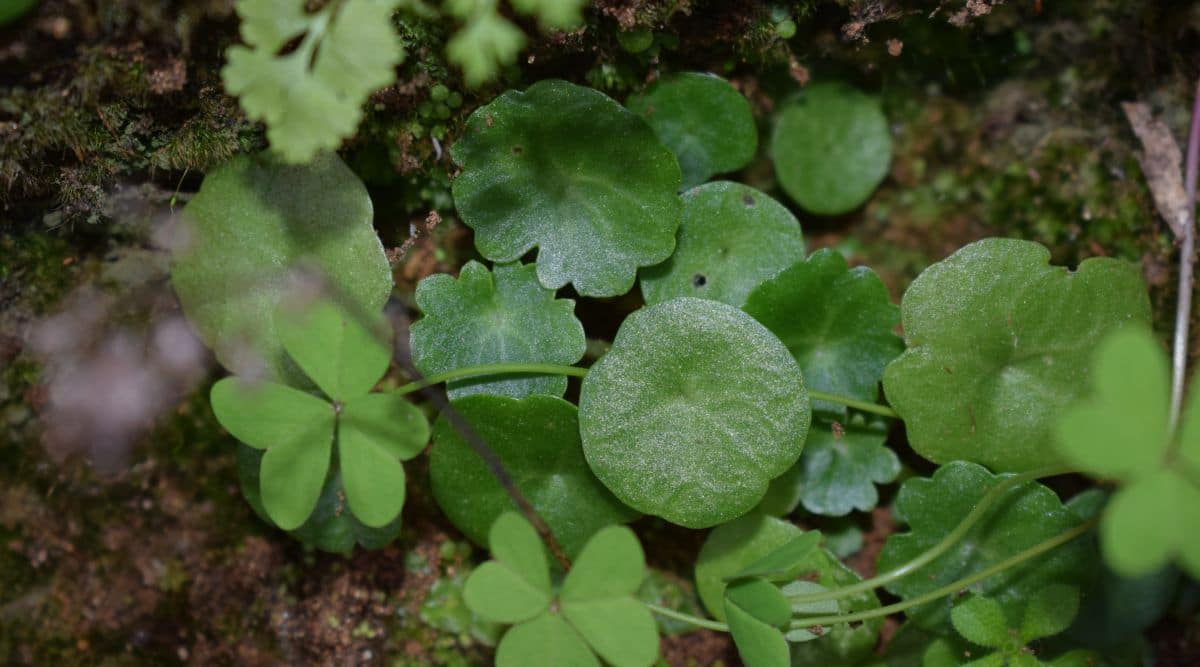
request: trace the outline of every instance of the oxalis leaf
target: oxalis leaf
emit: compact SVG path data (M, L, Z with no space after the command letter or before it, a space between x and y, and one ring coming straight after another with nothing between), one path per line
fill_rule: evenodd
M1125 262L1106 258L1087 259L1074 271L1048 265L1049 251L1037 243L1008 239L987 239L969 245L924 271L912 284L902 299L902 318L908 350L886 368L884 379L886 396L905 421L910 442L917 453L940 464L959 459L979 462L997 471L1023 471L1061 461L1051 442L1052 422L1064 408L1085 392L1092 350L1107 333L1127 324L1149 322L1149 301L1137 268Z
M734 581L726 588L724 601L725 615L734 641L740 656L748 667L789 667L788 645L780 629L790 620L791 610L789 604L777 587L762 579L752 578Z
M325 155L306 166L287 167L262 157L240 156L207 174L200 190L185 209L180 244L174 249L171 281L190 323L224 366L240 375L266 377L303 385L309 381L284 354L273 316L288 290L289 278L295 272L316 271L350 313L380 311L393 284L383 247L372 227L372 204L361 181L334 155Z
M638 514L619 502L593 475L582 453L576 407L560 398L534 395L520 400L497 396L475 395L453 400L452 407L499 458L516 486L544 519L572 559L590 537L603 527L633 520ZM433 496L448 518L470 539L482 545L490 527L501 513L516 509L512 500L462 434L443 416L434 427L434 445L430 454L430 472Z
M288 163L306 163L321 151L332 150L354 132L362 116L362 106L372 92L395 81L394 69L404 57L398 39L390 24L395 3L389 0L333 0L314 13L306 12L306 0L239 0L237 10L242 19L241 36L248 46L230 46L222 76L227 92L238 96L248 118L265 122L272 150ZM300 38L300 44L289 53L279 55L284 46Z
M1055 430L1057 448L1070 463L1097 476L1120 479L1124 484L1114 495L1103 516L1100 534L1105 560L1116 573L1130 577L1152 574L1175 558L1192 576L1200 576L1200 535L1194 528L1200 524L1200 391L1191 391L1175 443L1168 432L1169 382L1167 359L1151 332L1141 327L1129 327L1106 337L1096 352L1091 395L1068 408L1060 417Z
M859 419L846 426L822 422L813 424L795 474L786 473L772 481L768 496L779 499L794 498L796 502L772 505L770 513L781 515L790 513L799 502L811 513L829 516L844 516L855 510L866 512L874 508L879 500L875 485L890 483L900 473L900 462L895 453L884 445L887 434L886 427L869 426Z
M222 425L250 447L263 450L259 486L262 506L272 521L284 530L297 530L310 518L326 486L336 437L338 468L348 507L366 527L384 527L397 517L404 502L405 476L399 461L417 455L428 438L428 425L420 411L399 394L367 394L387 368L391 339L378 337L391 332L382 327L382 318L367 316L366 322L327 301L318 301L303 312L279 316L281 339L294 360L332 396L333 404L296 389L269 382L249 383L239 378L226 378L214 384L211 395L212 407ZM327 341L334 354L317 354L321 346L312 339Z
M887 174L893 147L887 120L874 99L861 92L840 84L824 83L809 85L778 113L771 148L777 176L783 189L806 210L823 215L835 215L854 210L867 199Z
M579 413L584 453L596 476L621 500L634 509L692 528L713 526L746 513L764 496L769 480L787 470L801 453L811 417L803 378L793 358L772 334L738 309L715 301L681 298L641 309L625 319L610 350L590 370L582 384Z
M666 262L642 270L640 286L646 302L651 304L682 296L712 299L740 307L747 296L759 283L783 270L805 254L799 223L787 209L765 194L745 185L729 182L716 182L699 186L682 194L683 218L677 235L676 250Z
M697 593L707 609L718 620L727 620L724 603L724 592L729 578L805 534L799 527L787 522L755 511L711 530L698 556L695 570ZM792 665L826 665L855 664L871 655L882 623L877 618L851 627L844 624L823 628L819 640L791 645ZM836 588L856 583L860 578L824 549L816 549L801 561L795 563L789 578L803 577L824 588ZM865 592L836 601L833 608L792 608L793 616L799 613L849 613L876 608L880 605L873 593Z
M715 174L731 172L746 166L754 157L757 147L757 130L749 102L725 80L713 75L688 72L661 79L650 86L644 93L632 96L627 103L628 107L643 117L662 141L677 157L682 173L682 185L686 188L701 184Z
M849 268L841 253L822 248L756 287L745 301L744 310L777 335L798 361L810 388L870 402L877 400L879 383L886 365L903 351L903 342L893 332L899 321L899 310L891 301L886 288L876 274L866 267ZM813 401L814 411L840 416L846 414L846 407L824 401Z
M492 271L472 260L464 266L457 280L445 273L430 276L419 282L415 299L425 315L411 327L412 360L423 374L430 375L472 365L503 362L539 362L571 365L582 358L586 348L585 330L574 315L574 300L554 298L554 292L539 285L533 265L498 265ZM567 387L567 378L559 376L520 377L509 375L458 380L448 383L448 393L451 399L477 393L498 394L519 398L533 393L563 396Z
M542 547L532 526L517 514L510 512L501 515L491 527L489 539L495 560L485 563L467 579L463 600L472 611L499 622L517 623L502 637L495 656L498 667L570 667L600 664L596 654L615 667L646 667L656 660L658 649L657 627L647 608L633 597L646 574L644 555L635 535L627 528L613 525L596 533L583 548L563 583L556 605L551 605L550 573Z
M1081 521L1061 503L1053 491L1034 481L1014 487L957 545L915 573L886 586L890 592L906 599L934 590L1042 542L1077 525ZM931 478L913 478L902 484L895 505L895 514L909 525L909 531L891 535L880 556L877 569L884 573L925 552L953 530L991 488L1004 479L971 462L954 462L940 467ZM1043 588L1055 584L1081 585L1093 575L1097 559L1084 540L1075 540L973 585L971 591L993 598L1013 618L1017 618L1027 601ZM909 610L909 619L929 631L944 632L952 601L945 599Z
M554 290L571 282L579 293L588 296L615 296L631 289L638 267L660 263L671 254L682 210L677 196L680 172L673 156L641 119L600 92L561 81L541 81L523 92L509 91L472 113L462 138L451 148L451 155L463 169L452 185L455 204L465 223L475 231L475 243L482 255L496 262L511 262L537 246L537 276L543 285Z

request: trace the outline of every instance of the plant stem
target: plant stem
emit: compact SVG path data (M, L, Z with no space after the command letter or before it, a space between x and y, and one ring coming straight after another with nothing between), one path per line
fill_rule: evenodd
M913 607L935 601L1040 555L1072 540L1092 529L1098 522L1097 517L1088 521L980 571L922 595L897 603L871 610L849 614L818 616L796 619L790 625L791 629L810 628L816 626L855 622L873 619L904 611Z
M909 575L933 561L948 551L968 534L973 527L1010 491L1017 486L1036 479L1065 473L1069 471L1056 467L1046 467L1018 474L1003 480L990 489L956 527L934 546L911 560L887 572L849 586L820 592L795 596L789 599L796 603L811 603L829 600L836 600L880 587Z
M729 632L728 625L720 622L702 618L643 601L643 603L650 611L659 615L688 623L695 626L723 632Z
M471 377L506 374L521 374L554 375L584 377L589 369L574 366L542 363L532 363L510 362L467 366L428 376L400 387L395 392L401 394L407 394L427 387L454 380Z
M899 418L900 416L896 411L889 407L865 401L861 401L851 398L839 395L809 389L808 394L811 400L821 400L836 403L862 411L880 415L892 418Z
M1174 434L1177 428L1182 405L1187 359L1194 278L1193 272L1195 260L1195 217L1197 178L1200 161L1200 82L1198 82L1195 97L1187 148L1185 173L1186 209L1183 225L1184 231L1180 256L1180 267L1172 361L1172 387L1169 423L1170 432Z

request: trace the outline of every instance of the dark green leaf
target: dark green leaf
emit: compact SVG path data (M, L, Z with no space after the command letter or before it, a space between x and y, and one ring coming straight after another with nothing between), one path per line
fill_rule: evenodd
M421 281L416 290L416 301L425 316L411 327L412 360L423 374L430 375L473 365L503 362L533 362L573 364L582 358L586 347L585 331L574 315L574 301L567 299L555 299L553 291L539 285L534 265L499 265L491 273L481 264L471 261L463 267L458 280L446 274L433 275ZM449 382L447 391L452 399L476 393L498 394L519 398L532 393L562 396L567 389L567 378L559 376L532 376L495 375Z
M715 301L681 298L641 309L625 319L610 350L592 367L583 382L580 401L580 423L584 452L596 476L620 499L633 508L694 529L715 525L751 510L764 495L769 480L784 472L799 457L811 417L803 378L793 358L770 332L739 310Z
M740 307L753 288L805 256L800 226L790 211L764 193L742 184L722 181L698 186L682 194L683 216L676 240L676 250L666 262L642 270L640 285L646 303L653 304L683 295L712 299Z
M817 214L834 215L851 211L867 199L887 174L892 148L891 136L887 120L874 99L854 89L839 84L813 84L806 87L797 98L778 112L771 148L777 176L782 187L802 207Z
M271 376L296 382L306 381L284 356L273 318L288 287L290 273L314 268L352 312L379 312L391 291L392 280L383 248L372 226L372 206L364 185L335 155L325 155L303 167L280 166L263 157L239 156L208 173L200 190L184 210L183 238L174 252L172 283L190 322L221 363L236 373L251 376L265 365Z
M967 246L920 274L902 298L903 323L908 350L888 366L883 380L888 398L904 419L910 443L919 454L938 463L960 460L976 461L999 471L1019 471L1055 463L1060 459L1051 444L1053 422L1063 409L1085 392L1093 349L1108 332L1128 324L1148 322L1151 308L1137 267L1108 257L1087 259L1074 271L1048 265L1050 252L1037 243L1008 239L986 239Z
M641 94L633 96L628 102L629 107L644 118L662 141L677 157L683 176L682 181L685 188L700 184L715 174L730 172L742 168L752 160L757 148L757 130L749 102L726 81L713 75L688 72L661 79Z
M808 384L813 389L871 402L877 399L879 381L887 364L903 351L903 342L893 332L899 321L899 309L893 304L882 281L867 267L848 269L846 260L835 250L821 249L755 288L746 300L744 310L777 335L798 361ZM814 400L814 410L839 415L846 414L845 406Z
M593 476L581 449L576 407L558 398L535 395L519 400L498 396L474 395L453 401L452 406L497 455L514 482L547 523L570 557L574 557L592 535L603 527L632 520L638 514L623 505ZM434 444L429 458L433 496L452 523L476 543L484 544L490 526L502 512L518 508L468 442L444 416L435 425Z
M867 512L875 507L878 501L878 493L874 485L891 483L900 472L900 463L894 452L884 445L886 431L858 422L848 426L817 424L811 430L805 450L798 465L804 473L799 481L801 501L805 509L812 513L830 516L844 516L855 510Z
M978 525L946 553L910 576L888 585L888 590L905 599L918 596L978 571L1078 525L1080 520L1063 506L1053 491L1033 481L1011 489ZM956 527L987 492L1002 479L975 463L955 462L940 467L931 478L914 478L903 483L895 504L896 513L909 524L910 531L891 534L880 556L877 571L886 572L925 552ZM1015 619L1029 599L1040 589L1056 583L1079 584L1091 578L1096 564L1094 553L1083 540L1075 540L975 584L971 590L996 600ZM910 609L908 618L923 627L935 631L946 622L951 602L947 599Z
M476 246L485 257L498 262L513 262L537 246L537 275L542 284L554 290L571 282L579 293L588 296L615 296L630 290L638 267L660 263L671 254L682 208L676 195L681 177L674 157L640 118L600 92L561 81L541 81L523 92L509 91L472 113L462 137L450 152L463 171L453 183L454 202L465 223L474 229Z

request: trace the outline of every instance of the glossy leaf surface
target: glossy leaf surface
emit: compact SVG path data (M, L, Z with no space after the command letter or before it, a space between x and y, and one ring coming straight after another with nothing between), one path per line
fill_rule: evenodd
M682 298L643 308L629 316L622 325L610 350L591 368L582 385L579 414L584 453L596 476L621 500L634 509L692 528L711 526L739 516L754 507L765 493L769 480L787 470L801 454L811 415L803 379L794 359L772 334L740 310L714 301Z
M1074 271L1048 265L1049 251L1036 243L1010 239L986 239L967 246L924 271L910 286L901 303L907 351L888 366L883 380L888 399L905 420L909 441L919 454L937 463L959 460L975 461L998 471L1021 471L1061 461L1051 444L1053 422L1060 412L1086 391L1093 350L1108 332L1129 324L1149 322L1149 302L1139 272L1133 265L1109 258L1088 258Z
M379 312L393 284L381 243L372 226L372 204L362 183L335 155L318 157L308 166L285 167L262 157L239 156L208 173L200 190L184 210L182 238L173 253L172 283L190 323L223 365L238 374L253 376L264 367L271 377L301 382L305 381L289 359L285 359L273 316L287 291L292 272L315 271L331 285L330 293L345 299L350 312Z
M466 131L450 152L463 171L453 182L454 200L463 221L475 231L476 248L487 258L497 262L513 262L532 249L538 247L537 274L541 284L554 290L571 282L581 295L614 297L631 289L638 267L660 263L671 254L682 209L677 194L681 176L674 157L640 118L600 92L561 81L539 81L524 91L508 91L470 115Z
M789 210L762 192L738 183L720 181L699 186L683 193L683 219L678 231L675 252L666 262L642 270L640 283L645 302L652 304L683 296L712 299L740 307L750 292L764 280L773 276L804 256L804 246L799 224Z
M690 72L668 77L655 82L643 93L632 97L628 102L628 107L643 117L662 141L677 157L682 173L683 187L688 188L702 183L715 174L731 172L744 167L753 159L757 148L757 129L749 103L744 96L723 79L712 75Z
M581 360L587 344L583 328L574 315L574 302L569 299L555 299L553 291L539 285L534 265L499 265L491 272L481 264L471 261L465 265L457 279L445 274L433 275L421 281L416 290L416 302L425 315L411 327L411 344L414 363L423 374L430 375L473 365L504 362L539 362L569 365ZM491 376L451 381L448 385L449 397L456 398L477 393L504 395L519 398L531 394L564 395L568 379L560 376Z
M899 321L899 310L891 301L886 288L876 274L866 267L849 268L841 254L831 249L821 249L758 286L746 299L744 310L777 335L798 361L810 388L875 403L884 368L904 350L903 341L893 332ZM841 416L847 412L844 406L823 401L814 401L814 411Z
M604 527L632 520L638 514L619 502L592 474L581 448L576 407L558 398L537 395L518 400L500 396L476 395L454 400L452 406L496 454L516 485L544 519L571 558L595 532ZM515 504L462 434L443 416L437 423L430 458L430 472L433 496L452 523L474 542L483 544L490 526L502 512L516 509Z
M867 199L887 174L893 148L887 120L875 99L861 92L840 84L811 84L803 89L797 98L778 111L771 149L777 176L782 187L802 207L816 214L835 215L854 210Z

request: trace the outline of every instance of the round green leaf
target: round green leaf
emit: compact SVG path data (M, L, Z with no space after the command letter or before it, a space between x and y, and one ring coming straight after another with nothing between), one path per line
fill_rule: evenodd
M287 386L269 382L250 383L239 377L227 377L216 382L210 392L210 404L221 425L239 440L253 448L263 450L288 442L308 437L314 428L332 428L334 413L333 405L310 394Z
M632 530L623 526L610 526L599 531L587 542L564 581L560 596L564 604L622 596L630 596L638 590L645 576L645 559L641 546Z
M372 528L365 525L355 517L348 507L339 467L335 458L314 510L300 527L288 533L302 542L322 551L345 554L351 552L356 544L368 549L382 548L393 541L400 533L401 523L400 516L385 526ZM237 453L237 465L239 482L243 495L255 513L265 522L275 525L266 512L262 502L260 489L262 452L241 444Z
M1200 488L1172 470L1164 469L1125 486L1115 493L1106 510L1101 524L1100 541L1106 563L1118 574L1131 577L1146 575L1159 569L1176 556L1182 570L1200 579L1200 533L1196 528L1200 523Z
M496 667L600 667L600 663L592 653L583 639L561 616L547 612L530 621L512 627L501 639L496 652Z
M332 400L343 401L367 394L385 372L392 354L392 332L378 311L355 312L327 298L303 304L285 303L277 315L276 324L281 341L288 354L314 383Z
M404 395L393 392L380 392L361 396L343 405L339 420L339 436L341 441L351 439L382 450L392 458L408 461L422 452L430 437L430 428L427 420L419 408L407 400Z
M808 86L778 113L771 148L778 180L785 191L806 210L823 215L834 215L849 212L865 202L887 174L892 152L892 142L887 120L875 99L850 87L838 84L814 84Z
M803 377L790 354L769 331L737 309L715 301L683 297L639 310L625 319L610 350L590 370L582 384L579 414L584 453L594 473L617 497L634 509L692 528L708 527L734 518L752 509L765 494L769 480L787 470L801 453L811 417Z
M866 426L860 422L844 426L825 423L813 424L804 451L798 464L799 475L784 474L772 481L768 497L780 498L798 497L808 512L829 516L844 516L855 510L866 512L874 508L879 500L875 485L890 483L900 473L900 462L895 453L884 445L886 430Z
M970 595L952 607L950 617L955 630L964 638L978 645L993 648L1000 648L1010 641L1008 620L1001 605L993 599L979 595Z
M600 92L561 81L541 81L523 92L509 91L472 113L463 137L451 148L451 155L463 170L453 183L454 202L465 223L475 230L475 243L482 255L496 262L511 262L538 246L537 275L542 284L554 290L570 282L585 296L615 296L632 288L637 268L663 262L671 253L681 208L677 193L681 177L674 157L640 118Z
M495 560L519 575L533 587L549 596L551 592L550 574L541 539L536 530L526 519L516 512L509 511L502 514L492 525L489 531L488 546Z
M533 585L522 576L497 560L484 563L474 570L466 581L463 592L463 601L471 611L491 622L512 624L530 620L548 609L551 599L547 592Z
M658 631L654 618L643 603L628 596L567 602L564 598L562 602L562 614L595 652L608 663L616 667L650 667L658 656Z
M918 571L918 575L906 577L887 585L888 590L904 599L918 596L962 578L1079 525L1081 520L1061 503L1052 490L1037 482L1028 482L1010 490L1003 499L951 549ZM880 556L877 571L886 572L905 563L932 547L958 526L983 496L1002 479L976 464L962 461L942 465L931 478L911 478L902 485L895 504L896 515L909 524L909 531L891 534ZM1094 553L1085 540L1075 540L977 583L971 590L996 600L1010 618L1018 618L1028 600L1044 587L1054 584L1078 585L1093 576L1096 563ZM944 599L909 610L909 620L933 631L945 625L952 601Z
M481 264L471 261L464 266L457 280L446 274L433 275L421 281L416 289L416 302L425 315L411 327L412 354L415 365L423 374L430 375L472 365L505 362L539 362L571 365L580 360L585 353L586 339L582 324L574 317L574 300L554 298L554 292L539 285L534 265L498 265L491 273ZM518 376L506 375L457 380L448 383L449 397L457 398L476 393L498 394L518 398L531 394L564 395L568 379L560 376Z
M919 454L939 464L961 459L978 462L998 471L1021 471L1059 462L1051 441L1053 423L1062 411L1086 391L1093 350L1109 332L1131 323L1148 323L1150 316L1149 299L1136 266L1109 258L1088 258L1074 271L1049 265L1050 252L1037 243L1010 239L986 239L967 246L920 274L902 299L902 318L908 350L885 369L884 386L888 399L904 419L911 444Z
M593 475L581 450L577 413L574 405L555 397L535 395L519 400L493 395L473 395L453 401L452 406L496 454L516 485L532 504L572 558L595 532L602 528L632 520L638 514L621 504ZM476 452L444 415L434 427L434 445L430 454L430 472L433 496L452 523L474 542L484 545L489 528L500 514L517 507Z
M750 292L762 281L773 276L804 256L804 247L799 223L787 209L765 194L745 185L724 181L701 185L682 194L683 218L678 232L675 253L664 263L642 270L640 285L646 303L653 304L684 295L712 299L740 307Z
M421 451L429 436L428 422L418 408L396 393L377 393L358 397L345 405L339 418L339 456L347 499L351 510L367 526L380 527L394 520L399 514L405 499L405 474L399 460L413 457Z
M891 301L886 288L876 274L866 267L849 268L844 257L834 250L821 249L755 288L746 299L744 310L777 335L796 358L810 388L873 403L878 397L878 385L887 364L903 351L903 342L893 332L899 321L899 310ZM814 411L837 415L846 414L845 406L822 401L813 401Z
M266 450L262 459L260 488L263 505L267 513L281 529L290 530L300 527L315 509L329 470L333 439L334 419L332 413L327 418L313 421L306 430L293 439L279 443Z
M321 155L305 166L282 166L263 156L239 156L208 173L199 192L183 211L184 227L173 257L172 283L190 323L224 366L240 374L251 375L264 366L274 377L304 381L284 356L273 317L287 289L289 274L302 270L317 270L352 312L379 312L388 296L393 282L383 248L372 226L372 206L364 185L335 155Z
M726 81L713 75L689 72L661 79L641 94L633 96L628 102L628 107L643 117L662 141L676 156L682 172L682 183L685 188L702 183L715 174L731 172L746 166L754 157L757 147L757 128L749 103L744 96Z

